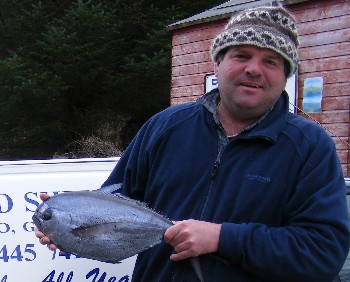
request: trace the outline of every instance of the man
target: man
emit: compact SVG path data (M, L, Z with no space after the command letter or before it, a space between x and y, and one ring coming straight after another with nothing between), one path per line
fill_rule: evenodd
M198 256L205 281L331 281L339 271L346 257L349 244L349 236L344 179L333 141L324 130L315 124L289 112L288 97L284 90L287 78L295 72L298 62L297 48L298 42L294 19L281 7L259 7L238 13L232 17L225 29L214 39L211 51L219 87L206 94L196 102L172 107L152 117L141 129L123 155L104 185L122 183L122 194L143 201L176 223L163 234L165 242L142 253L138 257L133 276L133 281L198 281L187 259ZM49 238L37 231L37 235L43 244L50 244Z

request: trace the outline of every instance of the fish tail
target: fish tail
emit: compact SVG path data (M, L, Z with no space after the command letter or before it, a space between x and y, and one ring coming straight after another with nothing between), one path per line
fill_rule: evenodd
M204 280L200 264L199 259L198 257L192 257L190 260L190 262L194 271L196 274L200 282L204 282Z

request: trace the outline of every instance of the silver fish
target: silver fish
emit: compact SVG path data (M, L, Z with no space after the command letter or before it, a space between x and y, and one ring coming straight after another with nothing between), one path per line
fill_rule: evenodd
M53 196L39 205L32 218L34 223L39 230L48 236L51 240L60 250L83 257L109 263L115 263L137 254L162 242L165 231L172 225L171 221L148 207L144 204L126 197L120 194L110 194L119 187L114 185L94 191L87 191L67 192ZM203 280L198 258L192 258L190 261L199 280Z

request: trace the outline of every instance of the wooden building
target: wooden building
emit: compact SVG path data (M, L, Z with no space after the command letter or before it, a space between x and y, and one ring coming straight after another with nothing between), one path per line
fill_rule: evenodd
M315 121L321 124L329 133L333 137L345 176L350 176L350 142L349 138L350 128L350 75L350 0L280 0L296 19L300 42L299 50L300 62L296 79L297 113ZM205 92L205 79L208 74L212 74L214 70L210 57L209 50L213 37L223 29L232 13L239 10L272 2L267 0L232 0L197 15L170 25L168 29L172 32L172 70L171 103L173 105L195 100ZM305 114L301 111L302 107L305 79L323 77L322 105L321 112Z

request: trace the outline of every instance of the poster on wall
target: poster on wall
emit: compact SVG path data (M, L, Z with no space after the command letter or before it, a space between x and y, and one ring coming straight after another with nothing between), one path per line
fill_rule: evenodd
M314 78L307 78L304 80L303 99L302 105L303 107L303 111L306 113L318 113L322 112L322 108L323 88L323 77L316 77Z

